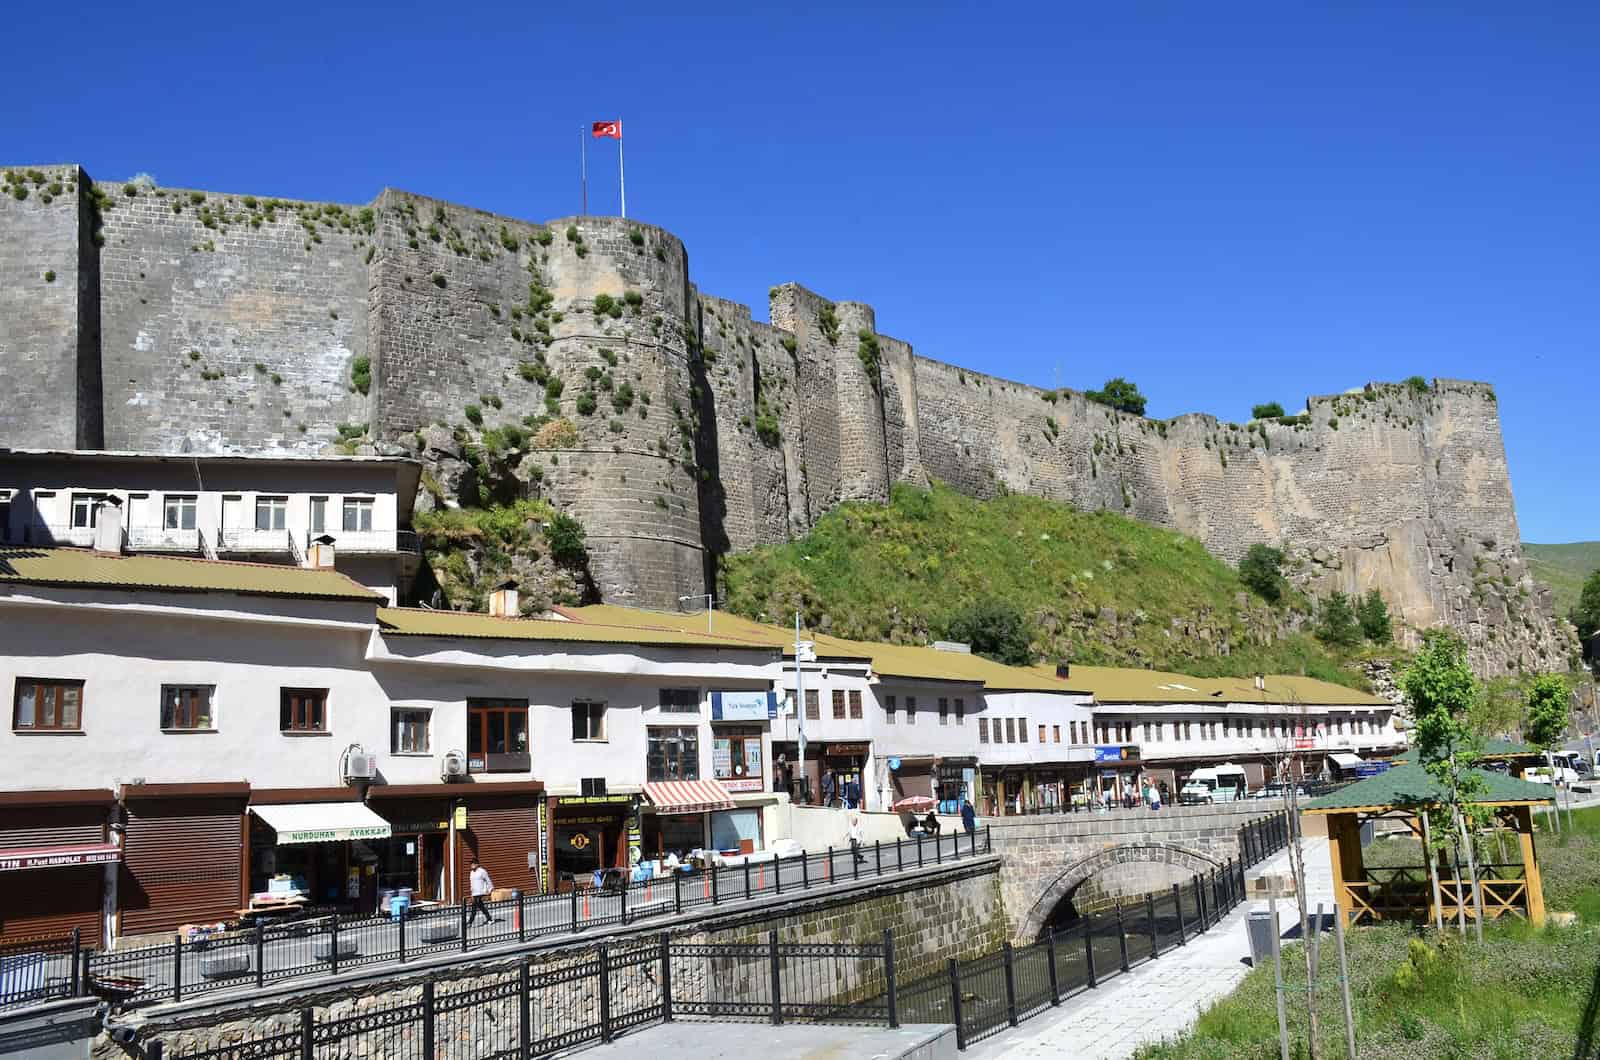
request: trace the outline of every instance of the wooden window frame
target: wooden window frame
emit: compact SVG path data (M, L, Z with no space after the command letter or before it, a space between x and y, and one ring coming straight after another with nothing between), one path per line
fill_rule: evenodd
M981 715L978 719L978 743L985 744L989 743L989 731L988 718Z
M168 733L213 732L217 731L215 711L215 685L186 685L162 684L158 719L158 725L161 731ZM192 724L197 707L193 702L186 701L185 694L204 691L205 699L204 711L208 722L205 726ZM180 696L179 702L171 703L169 716L169 696ZM178 724L185 718L189 720L190 724Z
M293 688L285 687L280 689L280 733L287 735L328 735L331 730L328 715L329 690L325 688Z
M431 720L432 710L428 708L394 706L390 707L390 754L402 756L426 756L431 754ZM421 747L413 746L409 748L402 746L406 741L400 740L401 715L420 716ZM409 731L419 724L416 716L404 721Z
M863 704L861 690L850 690L848 693L848 703L850 720L863 720Z
M77 679L61 679L26 677L17 677L14 686L13 715L12 730L19 733L72 733L84 731L84 681ZM33 721L27 725L20 724L20 708L24 688L33 688ZM72 726L64 724L66 716L66 693L70 688L77 691L77 724ZM56 721L52 724L43 724L45 699L42 694L46 689L51 690L52 706Z
M699 727L694 725L652 725L647 727L646 738L646 778L648 782L675 781L700 781ZM672 771L664 768L670 764L663 749L658 760L656 749L669 733L683 745L676 760L679 769Z
M832 720L843 720L847 719L845 691L841 689L832 689L831 695Z
M806 720L820 721L820 692L816 689L806 689L804 693L804 707Z
M469 772L484 772L525 773L531 768L531 721L528 700L514 697L478 697L467 699L467 755ZM490 721L497 717L501 718L506 744L503 751L490 751ZM515 728L512 719L519 716L521 720L521 730L527 745L519 751L513 747ZM478 750L473 750L474 734L478 742ZM474 760L482 763L474 767Z

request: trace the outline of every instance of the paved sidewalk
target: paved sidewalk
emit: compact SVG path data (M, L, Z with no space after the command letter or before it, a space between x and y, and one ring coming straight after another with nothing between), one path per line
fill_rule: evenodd
M972 1060L998 1058L1043 1058L1070 1057L1074 1060L1117 1060L1131 1056L1140 1046L1174 1036L1189 1028L1202 1011L1233 990L1250 970L1245 922L1248 909L1266 907L1262 902L1247 902L1202 936L1061 1005L1057 1011L1036 1017L970 1048L963 1056ZM1310 909L1320 900L1332 909L1332 880L1326 838L1306 838L1304 844ZM1279 901L1279 922L1282 933L1298 936L1298 907L1291 901ZM1248 874L1288 873L1288 851L1282 851Z

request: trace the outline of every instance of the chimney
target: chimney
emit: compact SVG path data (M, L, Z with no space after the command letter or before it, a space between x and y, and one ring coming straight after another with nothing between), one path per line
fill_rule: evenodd
M335 565L335 538L327 534L323 534L311 540L308 546L305 558L305 566L309 568L321 568L332 569Z
M1254 684L1257 691L1265 691L1265 680L1264 675L1256 674L1254 680Z
M508 618L520 617L517 583L513 578L500 584L489 594L488 603L489 614L493 617Z
M115 495L108 495L97 502L94 509L93 552L120 555L123 550L123 537L121 501Z
M1059 661L1056 665L1056 677L1059 679L1066 679L1070 677L1070 662L1066 661Z
M940 641L935 641L933 645L935 650L945 652L952 653L971 654L971 649L970 644L962 642Z

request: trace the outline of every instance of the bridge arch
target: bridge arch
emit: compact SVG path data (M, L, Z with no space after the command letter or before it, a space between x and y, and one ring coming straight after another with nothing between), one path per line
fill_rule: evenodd
M1148 842L1123 844L1102 849L1072 864L1047 885L1023 918L1017 938L1031 941L1038 937L1061 901L1069 896L1083 883L1098 873L1115 866L1132 863L1155 863L1187 870L1195 874L1208 873L1223 866L1222 860L1205 853L1170 843Z

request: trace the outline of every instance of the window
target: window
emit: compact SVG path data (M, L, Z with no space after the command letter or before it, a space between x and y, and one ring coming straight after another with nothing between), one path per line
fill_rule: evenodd
M661 688L658 692L658 708L664 712L699 713L701 704L700 691L696 688Z
M956 724L959 726L964 724L964 699L957 697L954 701L954 715Z
M1006 717L1005 722L1006 743L1015 743L1015 719Z
M939 725L946 726L949 724L949 702L947 698L943 697L939 697L937 701L939 720Z
M806 720L820 720L819 693L816 689L807 689L805 693L805 714Z
M180 731L211 730L215 728L212 710L213 686L186 686L164 685L162 689L160 716L160 728L164 730Z
M329 529L327 519L328 497L312 497L309 502L310 532L314 535L321 535Z
M20 677L16 680L13 725L15 730L42 731L75 731L82 729L83 681L61 680Z
M104 499L105 494L89 493L76 493L72 495L71 508L71 529L85 529L92 528L95 524L95 509L99 502Z
M651 781L682 780L699 780L698 731L695 727L649 727L647 741L647 779Z
M980 743L989 743L989 735L988 718L980 716L978 720L978 739Z
M1151 738L1150 729L1150 724L1147 722L1142 724L1142 738L1144 742L1149 742Z
M1186 720L1183 724L1183 738L1186 740L1192 740L1192 732L1191 723Z
M287 499L283 497L258 497L256 503L256 516L255 529L260 530L282 530L286 528Z
M715 734L713 744L713 771L715 779L719 780L760 782L762 778L762 742L759 730L736 731L729 730Z
M281 690L280 703L280 729L284 732L327 732L326 702L328 693L326 689L294 689L286 688Z
M605 721L606 703L597 701L575 700L572 705L572 740L577 741L605 741Z
M845 691L838 689L834 689L831 694L832 710L832 717L836 720L842 720L846 718L846 708Z
M851 690L849 693L849 706L850 718L854 720L863 720L863 708L861 692L858 690Z
M884 697L886 724L894 724L897 704L895 695L889 695Z
M170 530L194 530L197 524L197 500L195 496L169 496L164 497L164 528Z
M906 721L908 725L914 725L916 721L916 697L912 696L907 696L905 701Z
M371 531L373 527L373 498L346 498L343 503L343 530L347 532Z
M431 711L420 709L391 709L392 731L391 754L426 754L430 751L429 728Z
M1053 725L1053 742L1057 743L1061 743L1061 727L1058 725Z
M528 708L526 699L479 698L467 700L467 747L469 772L519 772L530 768L528 733Z
M1044 744L1048 742L1046 738L1046 725L1041 723L1037 728L1037 743Z
M0 541L6 541L10 539L10 522L12 498L13 494L10 490L0 489Z
M1027 743L1028 726L1026 718L1018 719L1018 742L1023 743Z

